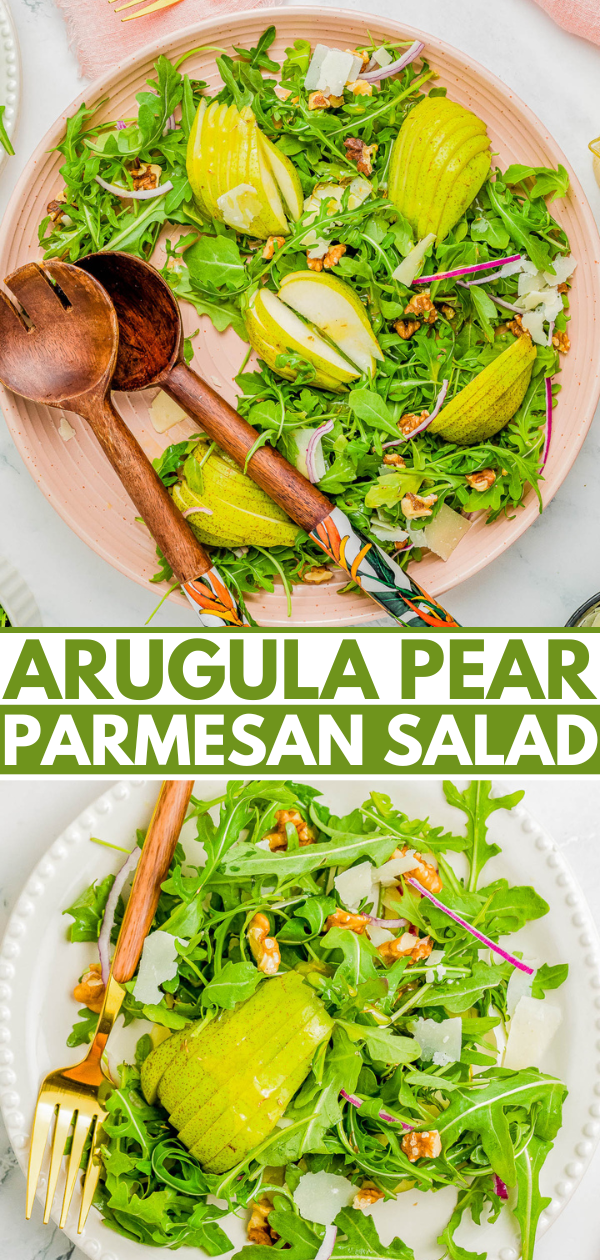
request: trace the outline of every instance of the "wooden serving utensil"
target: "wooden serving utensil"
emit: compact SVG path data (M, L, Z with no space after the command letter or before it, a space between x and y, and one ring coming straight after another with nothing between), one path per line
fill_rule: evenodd
M60 1227L65 1226L85 1145L90 1133L92 1138L87 1160L78 1221L78 1234L82 1231L90 1209L100 1170L97 1150L99 1131L107 1114L100 1094L108 1079L101 1063L104 1050L125 996L124 984L133 977L157 908L161 886L166 878L193 790L193 781L177 780L162 784L138 863L115 951L95 1034L85 1058L78 1064L51 1072L42 1082L35 1110L28 1167L26 1217L30 1218L49 1133L54 1120L54 1126L43 1223L49 1221L67 1140L73 1127L71 1147L63 1192Z
M102 252L87 256L76 265L97 279L109 293L119 322L119 349L111 387L124 392L159 386L201 424L205 432L251 476L290 517L377 603L404 628L430 626L438 628L457 626L455 620L387 555L353 525L350 520L276 450L269 443L255 452L246 465L248 455L260 434L185 363L183 355L183 332L178 304L166 281L151 264L121 252Z
M37 402L74 411L87 420L103 450L205 626L244 625L239 608L202 545L198 541L147 458L110 399L110 386L117 359L119 330L114 308L104 288L90 275L70 264L53 261L43 264L29 263L7 277L6 284L16 298L15 304L0 290L0 381L14 392Z

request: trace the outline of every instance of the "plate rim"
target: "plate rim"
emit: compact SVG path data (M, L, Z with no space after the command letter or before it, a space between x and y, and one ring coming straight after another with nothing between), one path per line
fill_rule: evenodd
M11 912L0 947L0 1111L21 1171L26 1172L28 1141L25 1116L19 1111L23 1101L15 1088L17 1077L10 1069L15 1057L10 1049L12 1016L10 983L17 977L21 943L35 919L36 902L45 895L46 883L54 878L58 864L69 860L73 850L107 821L107 815L125 806L141 789L158 788L159 780L118 780L102 793L67 825L32 868ZM582 889L570 866L568 859L550 834L521 803L507 815L523 833L525 842L545 857L549 881L554 877L557 899L563 897L571 921L576 928L582 965L576 979L579 1003L585 1001L583 989L585 983L596 1029L600 1029L600 935ZM595 1124L596 1134L587 1140L588 1150L584 1156L577 1147L561 1156L564 1180L559 1183L541 1219L538 1237L543 1236L574 1195L590 1164L600 1140L600 1062L595 1061L595 1085L590 1079L590 1093L585 1103L588 1120ZM93 1260L119 1260L119 1253L113 1249L118 1236L111 1233L105 1251L102 1218L94 1211L81 1235L76 1235L74 1223L64 1233ZM489 1260L509 1260L507 1248L495 1256L490 1255ZM198 780L203 787L221 780L216 777ZM332 780L309 775L305 779L326 784ZM493 788L502 788L501 782L493 781ZM516 1259L516 1252L511 1251L510 1260Z
M54 121L28 160L20 175L1 222L0 266L12 235L24 192L31 182L40 158L45 157L57 134L83 101L99 99L117 77L130 71L149 57L167 52L171 46L209 31L213 33L229 19L241 20L268 16L276 25L278 17L314 17L314 9L304 5L278 5L267 8L249 8L239 12L209 17L180 28L167 37L152 39L89 84ZM392 18L372 15L378 24L423 41L469 67L489 85L501 99L509 113L521 112L556 160L567 168L579 219L594 257L600 257L600 231L581 183L568 158L543 122L525 101L482 62L435 35ZM470 560L466 551L459 579L434 559L437 571L433 581L429 578L427 559L423 565L410 566L408 571L436 597L472 578L507 551L539 517L539 504L535 493L530 487L525 505L515 510L509 535L502 532L490 537L488 546ZM0 383L0 402L8 420L11 437L27 469L48 501L78 538L111 566L147 590L153 590L149 579L140 572L132 572L127 562L111 554L83 523L74 519L69 502L57 503L51 487L39 471L29 450L20 439L16 396ZM563 460L554 468L552 481L539 485L545 510L575 464L591 425L600 399L600 374L597 370L594 383L589 387L587 406L583 412L579 406L572 428L573 457L568 467ZM336 6L326 9L327 15L353 23L360 19L360 12ZM351 623L366 622L380 618L380 609L368 607L365 596L365 609L358 609ZM600 312L600 270L596 267L591 274L591 281ZM600 359L600 318L593 321L598 363ZM187 606L184 595L178 589L167 597L182 606ZM287 624L294 626L293 616ZM340 620L339 625L350 624Z
M10 43L8 48L3 47L1 56L6 68L9 90L15 92L16 99L10 117L5 122L7 132L11 141L16 131L19 119L22 97L22 65L19 41L15 22L7 0L0 0L0 31L5 24L9 29L9 33L3 37L3 43ZM9 156L3 148L0 151L0 171L8 160ZM6 55L12 51L16 54L14 62L9 62ZM0 104L6 104L1 100Z

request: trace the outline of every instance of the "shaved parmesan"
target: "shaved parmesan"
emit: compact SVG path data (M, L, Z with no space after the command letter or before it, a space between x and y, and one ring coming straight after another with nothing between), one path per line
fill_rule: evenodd
M543 311L544 319L549 322L555 321L558 315L563 312L564 307L562 295L555 290L548 290L544 300Z
M373 945L377 947L382 944L394 939L394 934L390 931L376 924L369 924L366 929L366 932Z
M443 502L437 514L425 527L417 541L417 545L424 545L446 562L458 544L471 526L471 522L452 509Z
M150 405L150 416L153 427L159 433L163 433L180 421L187 418L187 414L181 406L164 392L160 390Z
M69 422L64 414L61 417L58 428L58 432L61 438L66 442L75 436L76 432Z
M303 1219L326 1226L331 1225L342 1208L350 1206L357 1190L346 1177L321 1171L316 1173L305 1173L300 1179L293 1197Z
M445 953L444 949L433 949L428 957L428 961L432 966L436 966L444 960Z
M335 878L334 884L342 902L350 910L356 910L364 898L373 898L372 887L372 878L373 866L370 862L366 861L343 872Z
M536 289L545 287L545 283L543 275L539 271L532 274L523 271L519 276L518 285L518 294L520 297L529 293Z
M506 1003L507 1014L511 1019L522 996L531 996L532 987L534 976L515 968L512 972L507 988ZM529 960L523 959L526 965L535 970L539 967L539 959Z
M462 1046L462 1019L458 1017L437 1022L432 1019L417 1019L414 1028L414 1036L420 1047L421 1053L420 1057L425 1062L433 1061L437 1066L445 1066L451 1063L460 1061Z
M317 44L310 62L305 78L305 87L307 91L315 90L318 86L320 77L321 69L326 56L331 50L328 46Z
M145 1005L155 1005L160 1003L164 995L159 986L164 982L174 978L177 973L177 938L165 931L155 930L145 939L137 978L134 990L134 996L137 1001Z
M401 542L405 541L408 536L405 530L402 530L399 525L396 526L384 524L371 524L370 530L380 541ZM383 466L386 473L390 471L387 466Z
M384 67L392 63L392 58L388 51L384 47L380 47L373 52L373 60L375 60L380 67Z
M329 49L322 63L317 88L327 94L332 94L338 96L342 94L346 83L356 77L362 66L362 59L338 49Z
M547 345L547 335L544 329L544 319L543 312L538 312L528 311L522 317L522 325L530 334L534 342L539 345Z
M527 996L521 996L511 1022L503 1066L514 1071L529 1067L541 1068L543 1059L562 1020L561 1009L544 1000L540 1000Z
M237 230L245 232L250 230L254 219L262 213L262 206L254 186L247 184L239 184L217 198L217 204L226 223Z
M390 886L394 884L398 875L405 873L418 867L419 864L412 850L406 854L397 858L393 858L380 867L375 869L373 873L373 880L386 886Z
M576 269L577 263L571 255L564 257L558 257L554 259L552 265L555 272L554 277L548 272L544 273L544 277L549 286L555 286L559 284L564 283L569 279Z
M521 258L516 261L504 264L500 269L500 273L503 278L512 276L513 274L523 273L523 259Z
M413 282L429 248L436 238L434 233L430 233L421 240L414 247L398 266L392 274L392 278L409 287Z

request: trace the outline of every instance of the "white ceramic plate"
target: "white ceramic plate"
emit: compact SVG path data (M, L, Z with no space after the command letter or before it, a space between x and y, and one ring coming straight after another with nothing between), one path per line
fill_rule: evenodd
M21 89L21 73L19 51L16 31L10 11L5 0L0 0L0 105L5 105L4 121L9 138L13 141L18 117ZM0 145L0 169L8 157L6 151Z
M63 911L89 882L119 868L119 855L88 841L91 834L118 846L131 846L135 830L148 824L159 784L135 781L119 783L86 810L53 844L32 873L12 915L0 953L0 1102L6 1126L21 1167L26 1170L30 1125L40 1080L51 1068L78 1060L82 1052L68 1050L64 1044L77 1008L70 995L75 980L94 956L93 946L67 944ZM572 979L552 997L563 1009L563 1024L542 1068L566 1081L570 1090L561 1131L543 1171L542 1190L553 1199L541 1218L540 1233L544 1233L574 1192L592 1156L600 1130L600 1069L595 1048L600 1024L600 943L584 898L561 852L521 806L509 815L500 810L491 817L490 835L505 851L485 868L490 880L504 875L512 883L531 883L550 904L551 914L521 931L518 942L527 954L553 963L569 961ZM375 1217L384 1244L397 1234L415 1249L416 1260L431 1260L440 1254L435 1239L451 1213L454 1193L444 1191L431 1196L408 1191L396 1202L378 1206ZM427 816L451 829L462 830L464 816L446 804L440 783L429 781L385 782L367 785L391 793L393 799L414 818ZM95 1209L91 1211L84 1233L77 1238L75 1204L65 1230L91 1260L156 1260L157 1252L107 1231ZM508 1212L495 1227L462 1226L457 1235L461 1245L488 1252L489 1260L517 1260L519 1244ZM363 800L368 786L358 780L321 782L308 779L323 789L325 801L342 814ZM225 1225L237 1248L244 1242L244 1222L233 1218ZM204 799L217 795L222 782L202 780L196 791ZM177 1253L181 1260L198 1260L198 1251L184 1248Z

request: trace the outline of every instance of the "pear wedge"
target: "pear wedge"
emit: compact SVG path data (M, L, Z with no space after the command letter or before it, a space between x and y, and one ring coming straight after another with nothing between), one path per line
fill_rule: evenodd
M255 350L272 369L288 379L294 380L297 374L293 368L280 368L275 365L279 354L297 354L312 363L316 370L314 384L322 388L338 392L360 375L354 366L334 349L274 294L265 288L256 293L246 313L245 319L249 340Z
M537 353L536 347L529 336L523 336L518 338L447 404L432 423L429 431L440 434L445 440L462 445L468 445L486 440L498 432L512 419L522 402L528 387Z
M377 360L382 361L384 356L374 335L364 306L350 286L336 277L324 272L301 271L287 274L282 281L279 293L281 300L305 318L310 320L343 354L363 372L374 375Z
M291 160L274 145L269 138L259 131L259 142L268 165L278 186L288 212L293 221L299 220L303 212L304 204L304 198L302 186L299 175Z
M252 234L263 238L272 234L287 234L289 229L281 197L266 154L261 135L250 107L246 106L240 111L242 119L247 123L249 130L248 158L245 177L245 182L254 187L261 205L261 216L254 220L250 230Z
M207 106L206 99L201 99L188 140L186 158L187 172L195 201L201 213L205 218L210 219L210 213L204 197L203 184L200 163L201 139L203 124Z
M388 188L389 199L409 221L419 239L434 231L438 241L443 240L471 203L488 176L491 164L489 141L484 123L476 115L444 97L428 97L412 109L402 126L392 148Z
M281 545L293 546L299 532L298 528L278 505L240 469L232 459L222 452L212 451L200 469L200 462L207 453L207 447L201 442L185 462L184 469L184 480L172 487L172 497L180 510L201 509L192 512L186 519L198 539L207 545L233 547L255 544L270 547Z

